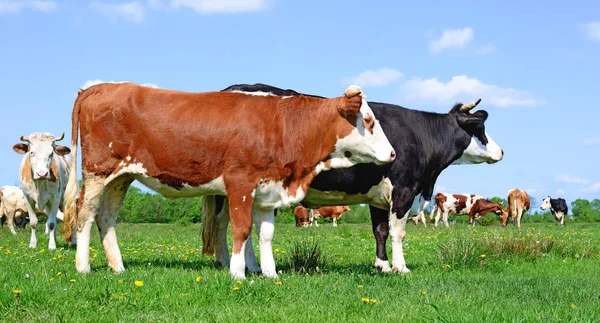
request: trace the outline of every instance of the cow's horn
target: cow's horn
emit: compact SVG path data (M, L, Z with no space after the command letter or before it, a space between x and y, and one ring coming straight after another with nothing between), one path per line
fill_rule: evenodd
M65 133L63 132L60 137L56 137L55 136L54 141L62 141L60 140L64 139L64 137Z
M29 142L29 138L22 135L20 136L20 140L25 142Z
M478 100L468 104L463 104L463 106L461 108L462 111L469 111L476 107L481 101L481 97L480 99L478 99Z

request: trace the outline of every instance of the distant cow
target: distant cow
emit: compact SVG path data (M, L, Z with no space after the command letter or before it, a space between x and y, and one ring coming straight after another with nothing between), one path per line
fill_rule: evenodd
M469 215L472 207L476 201L483 198L482 196L474 194L459 194L437 193L434 198L434 205L437 209L437 213L435 219L435 226L437 227L440 218L443 217L443 221L446 227L449 227L448 222L448 216L450 212L459 215ZM434 212L433 209L429 217L431 218Z
M59 207L63 202L63 198L68 178L68 163L64 156L70 152L70 148L54 144L64 138L64 132L59 138L49 133L32 133L28 137L21 136L20 138L24 143L18 143L13 146L13 151L24 155L20 168L21 187L25 197L27 210L30 218L31 236L29 247L35 249L37 245L36 230L38 222L37 217L41 215L47 216L47 226L49 230L49 249L56 249L55 235L57 214Z
M311 225L311 220L309 215L309 211L305 208L301 206L297 206L294 210L294 214L296 222L296 227L305 227Z
M541 210L547 210L549 207L555 219L555 224L559 224L564 225L564 219L568 212L568 207L565 200L563 198L553 199L547 196L543 201L541 206Z
M521 219L523 215L530 207L530 199L527 193L518 189L513 189L508 192L508 205L506 210L502 214L502 225L504 228L507 224L509 217L512 218L513 226L520 228L521 226Z
M194 93L146 87L131 83L112 84L102 83L79 92L72 111L71 171L66 195L65 224L77 220L78 238L75 267L81 273L90 272L89 242L93 222L97 224L109 267L117 273L125 270L115 231L116 217L130 185L135 179L169 199L208 195L226 195L229 199L229 216L232 224L233 248L229 271L233 278L244 279L246 262L243 250L247 243L254 221L259 237L261 264L250 269L272 278L278 277L272 252L274 230L274 209L302 201L311 182L323 170L348 167L361 163L387 164L397 156L358 86L349 86L342 97L328 99L303 96L254 95L250 93L216 92ZM83 180L77 200L76 149L80 129ZM203 245L204 254L212 251Z
M9 229L13 235L17 234L14 228L14 224L20 227L24 227L27 222L27 209L25 199L23 192L19 187L11 186L5 186L0 189L0 219L1 217L3 222L5 217Z
M326 206L316 209L312 209L313 216L312 221L318 228L318 224L317 220L322 217L325 218L333 218L333 226L336 227L337 225L337 220L342 216L343 212L350 211L350 206Z
M491 213L501 216L502 212L502 205L499 203L490 201L482 198L483 199L477 199L472 206L468 214L469 214L468 224L475 225L475 220L486 215L486 214Z

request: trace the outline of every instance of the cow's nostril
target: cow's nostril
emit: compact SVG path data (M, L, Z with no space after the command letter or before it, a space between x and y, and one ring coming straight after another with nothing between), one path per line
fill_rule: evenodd
M391 154L391 158L392 160L395 159L396 156L395 151L392 151Z

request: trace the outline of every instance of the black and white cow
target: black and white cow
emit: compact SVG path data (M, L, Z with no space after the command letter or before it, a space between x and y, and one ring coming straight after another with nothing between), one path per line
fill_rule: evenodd
M333 169L319 174L313 181L305 198L301 203L308 208L316 208L326 205L370 204L372 227L377 246L375 267L385 272L394 271L405 273L410 272L406 265L403 253L402 244L405 234L406 219L410 215L418 215L430 202L436 181L441 172L450 165L487 163L491 164L500 161L503 157L503 151L486 133L484 123L488 116L486 111L471 111L481 100L468 104L457 104L447 113L442 114L412 110L386 103L368 102L397 154L396 160L389 165L362 164L341 170ZM207 239L217 239L215 251L217 261L226 266L229 258L225 236L228 219L227 210L211 207L213 214L204 213L203 217L210 219L216 217L220 229L218 234L211 236L203 233L204 243L216 243ZM264 84L236 85L228 87L223 91L263 92L260 94L287 95L295 95L292 90L284 90ZM385 246L389 234L392 238L392 268L389 264ZM225 206L224 197L214 197L204 196L205 202ZM246 253L246 257L255 258L251 246ZM247 264L255 264L257 260L247 259ZM217 229L209 228L213 233Z
M559 224L564 225L564 219L568 212L568 207L565 200L562 198L553 199L547 196L542 202L540 209L543 210L547 210L549 207L555 219L555 224Z

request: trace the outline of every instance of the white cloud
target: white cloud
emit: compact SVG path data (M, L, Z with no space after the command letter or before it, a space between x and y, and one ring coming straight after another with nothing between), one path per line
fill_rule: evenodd
M136 23L140 23L144 22L146 14L146 9L144 5L139 1L133 1L125 3L102 3L97 1L93 1L90 5L91 8L106 16L113 22L115 22L121 19Z
M585 189L581 190L584 192L593 193L599 192L600 190L600 182L595 182L593 183Z
M84 83L81 87L82 90L91 87L91 86L103 83L115 83L113 84L122 83L126 83L130 81L105 81L98 79L94 79L96 80L89 80ZM139 84L141 85L154 88L161 88L155 84L151 83L145 83L143 84Z
M187 7L200 14L223 13L255 12L263 10L267 8L267 0L172 0L170 5L176 8L183 7Z
M393 69L387 68L382 68L375 71L368 70L357 75L352 77L345 78L341 81L345 85L355 84L364 87L378 87L387 85L394 82L403 77L403 73Z
M430 102L445 105L482 98L486 105L490 105L502 108L512 106L534 106L544 104L544 100L534 96L526 91L522 91L510 88L504 88L493 85L486 84L475 78L470 78L465 75L458 75L453 77L450 81L446 83L442 82L435 78L427 79L415 78L404 83L401 88L401 94L405 100Z
M491 43L480 47L475 50L476 53L482 55L486 55L494 52L496 48L494 47L496 46Z
M0 13L17 13L24 9L36 10L37 11L48 12L57 8L58 7L57 3L53 1L33 0L0 0Z
M555 193L557 194L555 195L564 195L565 193L566 192L562 189L557 189Z
M459 49L464 47L465 45L473 40L473 32L472 28L464 28L462 29L445 29L440 39L432 40L429 45L430 50L434 53L438 53L446 49Z
M528 188L523 190L524 191L530 195L538 193L542 191L543 190L532 188Z
M584 184L589 184L591 181L587 179L585 179L578 177L572 177L564 175L556 175L555 178L556 181L567 183Z
M579 25L580 29L584 32L589 39L597 41L600 41L600 21L594 21L596 22L592 22Z
M595 145L600 144L600 137L597 137L593 138L586 138L582 140L582 144L587 145Z

